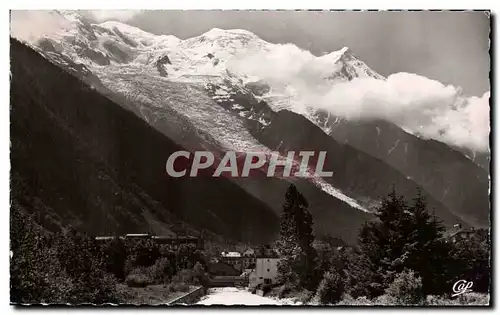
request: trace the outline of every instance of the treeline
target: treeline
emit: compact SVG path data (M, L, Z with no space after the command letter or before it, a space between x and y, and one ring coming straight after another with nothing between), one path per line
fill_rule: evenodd
M332 243L314 247L313 222L308 209L308 202L292 184L286 193L281 222L280 238L277 245L281 258L278 267L281 296L287 296L294 292L303 296L306 301L314 300L321 304L331 304L348 301L352 304L358 299L385 304L397 304L401 305L426 303L430 296L439 296L449 298L455 282L462 279L473 282L473 291L485 293L489 292L490 274L489 258L490 248L488 233L478 233L470 237L454 239L446 236L444 227L434 214L430 213L424 198L420 195L410 202L393 192L383 199L376 213L376 220L367 223L360 229L358 246L353 247L339 246L332 238Z
M32 217L22 213L14 203L11 209L11 260L10 265L11 287L11 302L16 303L31 304L36 303L83 304L130 303L127 293L119 290L117 284L122 283L135 287L142 287L152 284L165 284L168 291L187 291L192 284L205 284L207 280L205 253L189 245L182 245L177 248L166 245L160 245L150 240L127 240L117 239L101 242L70 229L60 233L49 233L37 224Z

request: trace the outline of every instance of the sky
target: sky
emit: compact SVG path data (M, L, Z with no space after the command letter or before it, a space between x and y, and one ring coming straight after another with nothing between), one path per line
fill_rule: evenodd
M358 57L374 70L385 76L400 72L414 73L462 88L466 95L481 95L490 90L489 83L489 16L483 12L363 12L291 11L114 11L93 11L93 17L97 20L119 19L149 32L157 34L171 34L183 39L199 35L215 27L225 29L239 28L249 30L265 40L274 43L292 43L318 56L347 46Z

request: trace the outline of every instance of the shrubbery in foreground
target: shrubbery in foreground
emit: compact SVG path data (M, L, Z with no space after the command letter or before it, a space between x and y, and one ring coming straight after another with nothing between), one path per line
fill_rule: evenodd
M466 293L458 297L442 296L428 295L425 300L422 300L419 306L451 306L455 305L470 306L488 306L490 297L489 294L470 292L472 293ZM354 306L409 306L416 305L412 303L408 304L403 304L393 297L385 294L371 300L363 296L362 297L354 298L349 295L344 295L342 300L334 305L343 306L351 305Z
M123 291L117 289L117 284L124 281L130 287L143 287L153 284L169 285L167 289L184 292L189 290L189 284L206 285L207 281L202 253L189 246L183 245L176 249L165 248L162 252L157 244L151 241L134 241L126 242L120 239L116 239L103 244L70 229L64 233L49 233L39 226L31 217L24 215L17 204L13 204L11 211L11 247L12 255L10 263L11 287L11 299L12 303L33 304L41 303L74 304L92 304L127 303L127 298Z
M338 272L335 271L331 272L327 272L320 283L316 294L318 299L321 304L332 304L336 303L341 300L344 290L344 286L343 281L340 276Z
M116 303L121 301L116 289L116 280L114 276L106 272L103 266L101 257L93 240L77 235L72 231L65 234L49 235L30 218L21 214L14 205L11 212L11 245L12 257L10 263L11 287L11 302L26 304L47 303L93 304Z
M421 304L423 300L422 280L420 277L416 277L414 272L411 270L408 271L406 270L397 275L394 280L389 286L386 290L386 294L391 297L395 300L397 304L406 305L414 305Z

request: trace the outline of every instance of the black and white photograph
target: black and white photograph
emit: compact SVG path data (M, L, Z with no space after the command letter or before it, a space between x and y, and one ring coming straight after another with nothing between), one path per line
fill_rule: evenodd
M491 89L492 11L231 10L10 10L10 111L10 304L20 306L60 305L196 307L368 307L492 307L492 266Z

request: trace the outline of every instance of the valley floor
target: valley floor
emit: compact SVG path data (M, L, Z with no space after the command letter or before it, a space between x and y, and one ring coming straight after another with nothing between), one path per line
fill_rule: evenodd
M232 287L226 287L224 288L217 288L209 289L208 294L197 303L199 305L244 305L248 306L261 305L283 305L290 304L285 300L278 300L267 297L263 297L252 293L243 289L236 288Z

